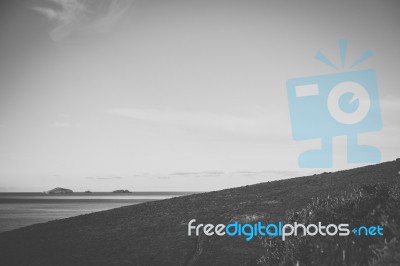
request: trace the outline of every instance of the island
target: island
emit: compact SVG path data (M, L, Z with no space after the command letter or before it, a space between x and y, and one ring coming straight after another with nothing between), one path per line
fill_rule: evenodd
M93 193L91 191L87 190L85 191L83 192L85 193Z
M51 190L43 192L46 194L72 194L73 192L72 190L64 188L58 187Z
M115 190L111 193L133 193L128 190Z

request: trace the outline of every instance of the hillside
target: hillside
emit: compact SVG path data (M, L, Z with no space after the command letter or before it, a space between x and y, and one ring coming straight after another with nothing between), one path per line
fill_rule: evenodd
M273 222L283 218L289 210L300 210L310 203L313 197L339 194L349 189L355 184L394 183L400 169L400 159L395 161L343 171L263 183L254 185L151 202L39 224L0 234L0 265L242 265L264 254L265 250L258 239L248 242L239 237L187 237L187 222L194 218L199 223L227 223L234 220L249 221L263 220Z

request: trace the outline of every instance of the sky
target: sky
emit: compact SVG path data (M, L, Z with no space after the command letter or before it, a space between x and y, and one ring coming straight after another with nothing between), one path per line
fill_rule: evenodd
M348 39L347 61L352 63L369 48L374 55L352 70L374 69L377 73L380 107L383 124L382 130L358 135L360 142L376 146L382 152L382 162L399 158L400 145L398 137L400 133L398 71L400 63L400 4L396 1L348 0L344 1L202 0L91 1L71 0L20 0L0 3L0 191L43 191L59 186L76 190L108 191L115 189L129 189L133 191L207 191L359 166L346 163L346 137L334 137L334 167L330 169L301 169L296 161L301 152L320 145L320 140L294 141L292 136L285 81L291 78L336 73L349 69L332 69L314 58L319 50L335 63L340 63L338 40Z

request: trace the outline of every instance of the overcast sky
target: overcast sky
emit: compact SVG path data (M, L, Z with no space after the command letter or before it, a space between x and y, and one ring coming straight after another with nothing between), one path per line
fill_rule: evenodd
M336 63L340 62L338 39L345 38L349 41L347 62L353 62L368 48L375 55L351 70L375 69L377 73L383 126L383 131L360 135L361 142L374 145L382 151L382 161L396 159L400 150L399 88L400 42L400 3L393 1L358 0L348 1L197 0L90 1L68 0L33 0L1 2L0 31L0 191L42 191L58 186L81 190L109 190L123 188L134 190L211 190L295 176L320 170L298 168L297 157L300 152L319 144L318 139L310 142L297 142L292 140L285 83L288 78L334 73L348 69L332 69L313 58L319 50ZM334 170L353 167L345 163L345 139L337 138L335 142Z

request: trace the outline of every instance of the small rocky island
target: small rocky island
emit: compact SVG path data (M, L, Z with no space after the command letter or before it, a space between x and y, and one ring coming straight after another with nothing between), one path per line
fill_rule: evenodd
M43 192L46 194L72 194L73 192L72 190L64 188L58 187L51 190Z
M115 190L111 193L133 193L128 190Z

